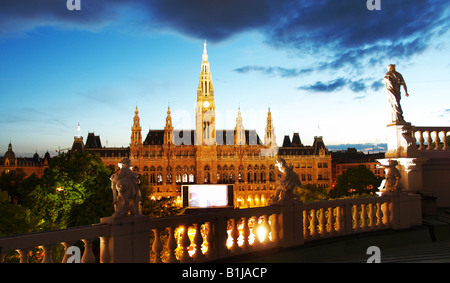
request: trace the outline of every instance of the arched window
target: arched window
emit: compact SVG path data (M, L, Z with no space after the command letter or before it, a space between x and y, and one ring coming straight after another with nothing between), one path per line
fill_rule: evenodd
M158 173L157 178L157 182L158 184L162 184L163 180L162 174L160 173Z
M166 183L168 184L172 184L172 177L171 173L168 173L166 179Z
M188 177L187 173L184 173L182 177L182 182L184 183L188 183Z
M210 177L209 172L205 172L204 177L204 183L209 183L210 181Z
M194 183L195 181L194 175L195 174L191 173L189 175L189 183Z

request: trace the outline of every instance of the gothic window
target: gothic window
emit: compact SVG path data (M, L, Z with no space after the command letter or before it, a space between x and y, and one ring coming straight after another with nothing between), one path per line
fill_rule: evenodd
M230 174L229 180L230 178L230 183L233 183L234 182L233 178L234 180L234 175L232 171Z
M144 166L143 171L146 172L150 169L146 166Z
M158 184L162 184L163 180L162 174L160 173L158 173L157 178L157 182Z
M194 175L195 174L191 173L189 175L189 183L194 183L195 182Z
M155 175L156 174L152 173L150 175L150 182L151 184L155 184L156 182Z
M176 182L177 184L181 183L181 175L182 174L178 173L176 175Z
M184 183L188 183L188 177L187 173L184 173L182 177L182 182Z
M172 184L172 177L171 173L168 173L166 179L166 183L168 184Z
M209 172L205 172L204 177L204 183L209 183L210 181L210 177Z

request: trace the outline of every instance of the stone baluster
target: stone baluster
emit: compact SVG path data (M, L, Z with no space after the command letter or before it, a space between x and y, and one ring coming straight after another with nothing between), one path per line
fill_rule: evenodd
M304 239L306 240L310 238L311 234L310 235L310 230L309 225L310 227L310 222L308 212L308 210L304 210L303 213L303 227L304 233L303 231Z
M334 209L333 207L329 207L328 210L328 223L327 221L328 233L331 235L335 235L337 234L335 228L335 219L336 221L334 214ZM338 209L337 207L336 210Z
M20 263L28 263L28 257L29 249L20 249L18 250L17 250L20 256Z
M240 251L240 248L238 244L239 233L238 226L238 219L236 218L232 218L231 221L232 229L230 235L232 238L232 242L233 240L232 247L231 245L230 249L232 252L236 252Z
M271 227L270 232L271 230L271 237L272 237L271 241L275 244L277 244L279 241L279 232L280 226L278 220L278 214L275 213L271 215Z
M336 209L336 230L338 235L344 234L345 230L343 224L343 218L342 211L342 207L338 206Z
M369 205L368 203L369 209L369 228L372 229L376 226L376 215L374 207L376 204L370 203Z
M383 226L383 218L382 203L380 202L381 203L377 203L377 210L376 214L377 220L377 226L378 228L382 228Z
M81 259L81 263L95 263L95 257L92 250L92 245L93 239L82 239L83 243L84 243L85 249L83 255Z
M177 247L177 243L174 234L175 230L174 227L169 227L167 228L169 231L169 237L167 243L167 247L169 254L168 258L167 259L167 263L174 263L178 262L178 261L175 255L175 250Z
M153 264L154 263L162 263L161 254L163 247L160 237L160 229L153 229L154 237L154 241L152 246L152 250L154 254Z
M442 131L444 139L443 140L443 150L449 150L449 147L447 141L447 134L446 136L447 132L444 130Z
M436 131L438 130L432 132L436 133L435 134L435 143L436 145L435 150L442 150L440 146L440 141L441 143L439 135L440 131Z
M43 251L44 256L42 262L43 263L52 263L52 246L40 246L40 247Z
M432 147L432 142L431 131L426 131L427 133L427 142L428 146L427 146L426 150L430 150L434 149Z
M327 235L326 226L325 213L324 208L320 208L319 213L320 213L319 220L320 233L321 237L323 237Z
M67 253L69 247L74 245L72 244L74 243L65 242L60 243L64 246L64 256L61 262L62 263L67 263L67 261L69 257L69 255Z
M367 229L367 215L366 204L362 204L361 207L361 229L363 230Z
M311 238L315 238L316 237L318 232L317 229L317 225L318 221L317 218L316 211L317 210L313 209L311 211L311 221L310 219L311 230L310 232Z
M245 217L243 219L243 232L242 230L243 236L243 242L242 249L245 250L245 251L250 249L251 247L250 243L249 242L249 238L251 234L250 231L248 223L249 222L249 218Z
M259 220L259 216L256 216L252 217L254 222L252 230L252 232L255 238L254 237L253 247L255 248L259 248L261 246L261 242L259 238L258 232L259 226L260 228Z
M419 134L419 146L418 150L420 151L424 149L424 143L423 132L421 131L417 131Z
M359 210L359 206L357 205L353 205L354 210L353 215L353 220L354 222L353 229L355 232L360 230L359 220L360 220Z
M100 238L100 263L109 263L110 261L109 244L110 237L103 236L101 237Z
M389 202L385 202L387 203L383 203L382 207L383 213L383 223L385 227L390 227L390 215Z
M265 245L269 244L270 242L270 233L271 231L269 223L268 216L267 215L263 215L263 219L261 225L266 232L264 235L264 237L261 242Z
M204 241L203 238L201 231L201 223L196 223L195 226L195 235L193 241L194 239L195 248L195 252L193 256L193 258L197 261L202 260L204 257L202 250L202 246Z
M214 242L213 244L214 238L214 234L213 223L211 222L206 222L205 225L205 229L207 246L207 250L205 254L206 257L208 258L212 258L214 254Z
M183 228L182 237L181 235L181 240L180 245L181 243L181 248L182 254L181 252L180 262L183 263L191 261L191 259L188 252L188 249L191 243L188 235L189 225L184 225Z

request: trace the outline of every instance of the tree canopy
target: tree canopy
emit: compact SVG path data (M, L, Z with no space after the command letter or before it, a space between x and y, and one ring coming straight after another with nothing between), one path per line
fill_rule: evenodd
M381 183L382 179L375 176L375 174L363 165L359 165L358 167L354 167L350 168L344 173L338 176L337 182L335 186L329 193L330 197L337 198L350 196L365 195L374 195L378 190L378 188Z

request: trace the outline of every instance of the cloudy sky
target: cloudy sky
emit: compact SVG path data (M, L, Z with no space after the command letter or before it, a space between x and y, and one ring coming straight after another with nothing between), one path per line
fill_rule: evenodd
M450 32L450 6L447 0L379 0L382 10L368 10L366 0L319 0L315 1L289 0L127 0L80 0L81 10L68 10L65 0L1 0L0 5L0 152L6 151L8 143L12 141L14 150L18 155L43 154L48 150L53 155L58 147L67 148L71 146L80 122L82 135L86 137L88 132L95 132L106 146L128 146L135 106L139 108L144 137L149 129L160 129L164 127L167 108L170 104L175 128L194 129L194 112L203 45L206 39L215 92L217 129L235 127L237 108L241 108L245 128L256 129L263 138L268 106L271 110L278 142L282 143L283 137L298 132L305 146L312 144L314 136L322 135L327 145L351 143L384 143L387 120L387 107L382 80L387 64L394 63L405 78L410 96L401 98L405 119L417 126L450 125Z

